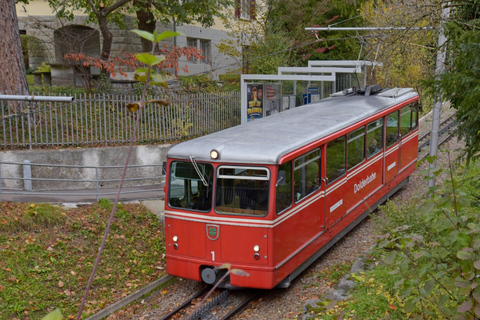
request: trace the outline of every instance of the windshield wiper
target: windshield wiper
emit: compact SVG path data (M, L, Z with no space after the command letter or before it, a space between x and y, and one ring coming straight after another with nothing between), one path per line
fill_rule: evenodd
M191 155L190 157L189 157L198 175L202 181L203 185L207 187L208 185L208 183L202 174L195 160Z

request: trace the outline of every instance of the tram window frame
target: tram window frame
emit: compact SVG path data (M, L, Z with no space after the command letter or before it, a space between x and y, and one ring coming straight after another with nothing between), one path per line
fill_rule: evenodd
M393 112L392 112L386 116L386 135L385 133L386 139L386 146L387 148L399 142L399 111L397 110ZM393 126L389 126L389 124L393 122L394 120L396 124L396 131L390 130L390 132L389 133L389 128L394 128ZM389 119L389 117L394 116L395 114L395 119Z
M278 167L278 172L285 171L285 181L280 184L278 180L276 186L276 192L275 209L278 216L292 206L292 200L293 196L292 189L292 160L283 164Z
M412 107L409 103L409 105L405 106L400 109L399 134L400 132L401 137L403 137L409 134L412 130ZM408 121L408 127L404 126L402 126L407 124Z
M204 185L202 179L198 174L193 165L190 161L173 161L170 165L169 187L168 198L167 200L170 207L193 211L208 212L212 210L213 204L213 184L214 168L212 164L208 163L196 163L203 177L207 183L207 186ZM177 172L181 175L175 176L178 162L179 163L185 166ZM180 186L182 190L179 194L173 191L175 189L174 185ZM174 197L174 194L180 195Z
M383 130L384 118L379 118L367 124L366 129L367 130L366 137L366 154L368 160L383 150Z
M321 165L321 152L320 148L317 148L299 157L294 160L293 171L294 191L295 203L297 203L311 194L320 189Z
M412 130L414 130L418 128L419 122L418 114L419 112L419 105L418 100L411 105L412 110Z
M268 215L269 203L270 181L271 174L269 169L265 167L249 166L240 166L222 165L217 168L217 173L215 191L215 201L214 206L216 214L227 215L234 215L249 216L264 217ZM231 172L225 171L223 170L230 170ZM258 174L264 172L266 174ZM231 191L228 195L228 191Z
M346 150L347 146L347 140L345 135L337 138L327 143L326 150L326 175L328 184L330 184L342 177L346 172L346 158L347 154ZM334 158L333 156L329 156L329 152L333 147L337 147L336 145L340 143L343 138L343 168L341 165L333 167L331 167L332 162L335 164L337 163L342 164L340 158L341 154L338 161L335 162L329 160L333 160ZM338 152L333 153L338 157ZM336 175L332 175L333 171Z
M347 163L348 171L361 163L365 160L365 130L366 126L361 126L363 127L358 128L347 134ZM358 152L359 141L361 145L361 152ZM361 159L358 157L354 157L354 155L361 155ZM361 139L361 141L357 139Z

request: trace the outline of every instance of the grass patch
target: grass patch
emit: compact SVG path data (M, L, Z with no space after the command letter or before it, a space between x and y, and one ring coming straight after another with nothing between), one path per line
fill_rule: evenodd
M112 205L108 200L103 200L98 203L66 211L59 207L45 204L0 203L0 319L40 319L55 308L60 308L65 318L75 318L100 245ZM157 217L140 204L119 204L99 267L87 299L84 318L136 291L140 288L164 275L164 252L162 227Z

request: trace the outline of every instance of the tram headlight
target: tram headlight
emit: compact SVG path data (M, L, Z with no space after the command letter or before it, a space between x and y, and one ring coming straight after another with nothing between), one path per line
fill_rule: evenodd
M176 242L178 241L178 237L176 236L177 235L173 236L173 241Z
M259 245L255 245L253 249L255 252L259 252L260 250L260 246Z
M211 149L210 156L211 158L215 160L218 159L219 155L219 152L217 150L213 149L212 151Z

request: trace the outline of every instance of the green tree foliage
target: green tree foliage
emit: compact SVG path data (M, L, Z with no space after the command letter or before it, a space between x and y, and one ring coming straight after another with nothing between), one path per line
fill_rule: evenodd
M439 20L442 6L438 3L423 5L418 1L399 2L394 7L390 1L376 1L366 5L360 14L368 21L368 26L383 28L397 27L403 29L391 30L374 30L368 33L364 33L365 39L364 51L368 60L381 62L383 66L375 69L370 83L378 83L386 87L413 87L423 98L421 80L432 75L435 68L435 46L438 35L432 28L439 27ZM418 29L418 28L426 27L430 29Z
M478 174L480 169L478 161L469 170L452 164L447 170L440 169L434 172L438 179L443 181L443 185L430 189L428 193L415 202L421 204L406 211L396 210L396 214L387 215L391 229L384 239L377 245L383 249L386 266L392 270L390 274L395 283L391 293L396 297L395 302L409 318L417 319L478 319L480 315L480 279L478 275L480 268L480 222L478 214L479 185L480 181ZM399 219L398 214L405 219Z
M307 64L307 60L326 59L357 59L361 45L354 36L343 33L335 33L331 32L315 33L306 31L305 27L324 26L342 21L341 26L362 25L363 18L358 15L358 11L367 0L356 1L324 0L319 1L307 0L266 0L255 2L255 16L251 21L242 20L231 16L224 20L225 25L231 30L229 34L230 38L223 41L218 47L219 51L232 58L239 64L244 63L244 73L250 73L269 74L276 73L279 66L302 66Z
M134 9L137 15L138 25L139 29L144 31L153 32L157 20L163 24L174 23L178 25L193 23L197 23L206 28L211 27L215 22L215 17L223 17L233 4L233 0L185 0L181 1L175 0L133 0ZM149 51L151 43L142 38L142 43L144 51Z
M306 60L330 60L357 59L360 51L360 44L354 34L343 32L334 32L330 31L318 32L309 32L305 31L305 27L314 27L319 26L324 27L335 24L340 27L357 26L362 26L365 22L359 13L366 0L356 1L322 0L323 1L304 0L294 1L288 0L271 1L271 8L268 20L267 34L276 34L280 32L284 32L287 38L291 40L291 46L294 51L290 58L290 65L306 65Z
M468 159L477 158L480 150L480 33L479 29L480 21L478 14L480 10L480 3L476 1L465 2L455 1L450 5L454 11L450 21L445 26L447 41L447 60L445 72L438 78L432 78L427 83L430 88L430 93L434 94L440 89L444 101L449 101L457 111L456 117L460 124L458 128L458 136L464 138L466 147L464 151Z

